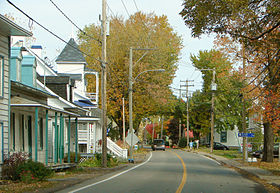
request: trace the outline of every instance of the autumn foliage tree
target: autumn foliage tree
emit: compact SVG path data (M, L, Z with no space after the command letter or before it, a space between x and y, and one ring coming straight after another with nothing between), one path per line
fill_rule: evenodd
M166 16L157 16L154 14L144 14L139 11L126 20L121 17L114 17L110 18L110 36L107 37L107 55L108 59L107 70L107 100L108 116L116 122L120 129L122 126L122 98L125 98L125 110L126 122L128 122L128 81L129 59L129 51L130 47L135 48L150 48L155 49L150 51L136 50L133 51L133 75L134 79L140 73L147 70L160 69L165 69L165 72L148 72L141 75L133 85L133 112L134 128L137 129L143 117L161 112L162 113L167 112L169 107L169 103L172 103L172 92L168 87L172 82L177 67L176 63L179 58L179 53L182 47L181 39L169 24ZM79 33L79 42L81 50L97 58L101 58L101 50L100 43L94 40L89 36L100 37L101 29L99 25L92 24L84 28L85 33ZM100 71L100 63L91 57L86 57L89 68ZM95 90L94 77L88 77L88 91ZM122 134L122 128L119 133Z
M280 44L279 26L280 26L280 0L258 0L254 1L250 0L206 0L202 1L190 0L185 0L183 4L184 8L180 13L184 20L187 26L191 28L193 37L198 37L206 33L215 33L221 36L228 36L234 41L245 47L245 57L247 65L252 66L252 71L257 73L247 73L253 76L246 77L246 82L250 84L244 88L243 92L254 97L246 98L260 107L260 109L265 109L262 114L263 118L264 134L264 152L263 161L273 162L273 143L274 141L273 128L278 128L276 119L271 112L278 111L278 106L273 106L280 100L273 96L277 96L276 90L279 83L278 73L280 66L279 62L280 54L279 48ZM257 90L260 91L260 95L254 96L250 93ZM267 104L271 101L274 101L270 104ZM274 98L276 101L270 100Z

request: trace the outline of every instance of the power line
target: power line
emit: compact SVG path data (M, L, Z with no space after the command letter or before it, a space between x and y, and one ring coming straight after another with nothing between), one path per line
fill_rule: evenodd
M101 63L105 63L103 61L88 54L73 46L63 39L50 30L48 29L38 22L31 17L18 7L14 4L11 1L7 0L7 2L17 9L19 11L33 22L34 22L46 31L53 35L55 37L68 45L74 49L78 50L79 51L85 55L95 60L96 60Z
M260 83L263 83L269 75L269 73L267 73L263 79L256 85L255 86L255 87L245 93L250 93L251 92L257 88L262 84ZM275 73L273 77L275 77L277 73ZM278 73L279 69L280 65L277 70ZM278 60L276 62L280 59L278 57Z
M100 40L93 37L89 35L83 30L76 25L62 10L51 0L50 1L59 11L59 13L60 11L62 15L70 22L81 32L88 37L94 40L99 42L101 45L102 43Z
M122 1L124 0L121 0L122 3L129 18L130 18L130 15L126 6L124 2Z
M139 10L135 0L133 0L134 4L136 8L139 13L140 20L142 24L143 24L146 29L146 30L143 31L145 32L149 42L150 40L151 42L151 39L149 35L148 34L149 28L147 27L145 22L144 22L142 17L141 14L140 10Z
M244 88L248 86L254 82L260 75L264 73L269 66L270 65L266 65L260 73L251 81L249 81L251 82L247 84ZM275 54L276 57L279 53L280 51L280 50L279 48L278 50ZM270 62L274 59L272 59L267 63L270 64ZM274 57L275 56L271 57L274 58ZM265 79L267 76L264 78Z

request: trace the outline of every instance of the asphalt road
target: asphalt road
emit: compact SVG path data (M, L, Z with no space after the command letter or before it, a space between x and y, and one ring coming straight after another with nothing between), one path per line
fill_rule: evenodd
M64 190L59 192L80 192L91 193L95 192L102 193L158 193L156 192L177 193L183 192L192 193L215 193L219 192L224 193L230 192L235 193L241 193L266 192L262 186L254 182L243 177L238 173L232 169L224 167L215 161L200 155L179 150L168 150L166 151L158 151L152 152L150 159L148 161L124 171L119 171L115 173L103 176L99 178L90 180L83 183Z

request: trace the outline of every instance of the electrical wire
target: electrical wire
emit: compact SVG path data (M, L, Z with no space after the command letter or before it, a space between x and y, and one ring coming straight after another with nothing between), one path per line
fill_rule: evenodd
M126 6L124 2L122 1L124 0L121 0L122 3L129 18L130 18L130 15Z
M102 44L101 40L100 40L89 35L83 30L76 25L62 10L51 0L50 1L58 10L68 21L72 24L82 33L88 37L100 43L101 44Z
M257 88L259 88L259 87L266 79L269 75L269 73L267 73L263 79L253 88L246 92L246 93L250 93L251 92ZM278 58L276 62L279 61L280 58ZM279 69L280 65L277 70L278 73ZM277 75L275 73L273 77Z
M79 51L85 55L101 63L105 63L103 61L88 54L73 46L63 39L50 30L48 29L38 22L31 17L18 7L9 0L7 0L7 2L19 11L29 19L31 20L46 31L51 34L55 37L68 45L74 49L78 50Z
M244 87L244 88L248 86L253 83L254 83L255 80L266 71L269 66L269 65L266 65L258 75ZM278 50L272 58L274 58L274 56L277 56L279 54L280 50L279 48ZM273 60L272 59L267 63L269 64L271 64L269 63Z

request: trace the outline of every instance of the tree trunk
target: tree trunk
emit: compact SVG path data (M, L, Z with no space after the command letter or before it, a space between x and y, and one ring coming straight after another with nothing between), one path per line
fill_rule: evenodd
M274 141L273 136L274 138L273 133L273 129L268 122L264 123L263 122L264 130L264 141L263 156L262 161L269 162L273 162L273 149Z

